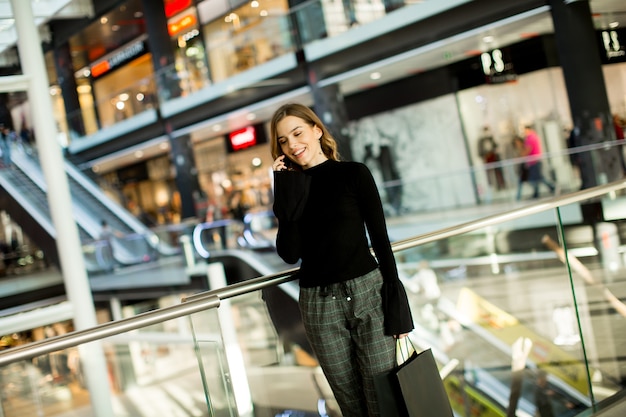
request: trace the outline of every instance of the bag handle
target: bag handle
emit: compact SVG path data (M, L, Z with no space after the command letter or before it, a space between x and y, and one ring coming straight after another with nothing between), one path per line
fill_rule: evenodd
M407 336L401 339L396 339L396 364L399 365L405 362L411 357L412 353L418 351L409 336ZM404 344L402 341L404 338Z

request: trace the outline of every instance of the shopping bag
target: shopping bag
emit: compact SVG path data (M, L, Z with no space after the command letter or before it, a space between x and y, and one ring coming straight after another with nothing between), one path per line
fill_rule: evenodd
M396 374L402 395L402 400L409 417L453 417L453 411L431 349L427 349L419 353L414 353L402 366L398 368Z
M379 412L381 417L409 417L404 401L397 376L397 372L404 366L406 360L409 356L409 349L414 350L413 346L409 346L408 338L404 338L406 346L403 347L399 340L396 341L396 365L388 371L378 374L374 376L374 384L377 396L377 400L379 407Z
M401 390L397 376L398 366L397 366L388 371L378 374L374 376L374 385L376 390L377 400L379 408L380 417L407 417L409 416L403 399Z

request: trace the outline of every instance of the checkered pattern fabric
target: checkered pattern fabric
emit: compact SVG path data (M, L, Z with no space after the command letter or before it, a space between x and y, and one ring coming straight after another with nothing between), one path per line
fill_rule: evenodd
M379 415L375 389L373 383L373 375L393 368L395 363L395 338L384 335L381 290L383 280L379 268L365 275L351 280L322 287L300 288L300 307L307 336L335 396L344 417L375 417Z

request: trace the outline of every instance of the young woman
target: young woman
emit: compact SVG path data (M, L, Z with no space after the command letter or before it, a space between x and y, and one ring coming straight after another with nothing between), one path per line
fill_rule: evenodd
M365 165L360 163L339 161L336 142L314 112L306 106L293 103L279 107L271 121L271 149L274 160L274 211L279 221L277 240L277 253L288 263L302 262L298 275L300 290L299 304L307 337L330 385L344 417L379 416L372 376L392 368L395 363L396 339L404 336L414 328L406 294L398 277L397 269L387 232L382 205L373 177ZM376 258L370 253L369 242L374 250Z

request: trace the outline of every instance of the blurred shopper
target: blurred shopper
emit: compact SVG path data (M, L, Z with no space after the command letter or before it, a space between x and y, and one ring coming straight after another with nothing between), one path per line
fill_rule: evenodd
M308 339L330 385L344 417L380 416L372 376L395 367L396 339L403 337L414 328L406 293L398 277L398 273L387 232L382 203L371 173L363 163L339 161L336 142L316 114L308 107L298 104L286 104L276 111L271 121L271 148L273 159L275 192L274 211L279 221L277 240L277 253L288 263L302 262L298 275L300 290L299 305ZM372 256L366 233L366 226L376 257Z
M553 391L549 389L547 374L545 370L540 370L537 372L535 392L535 403L537 410L535 415L539 417L554 417L554 413L551 401L551 397L553 396Z
M478 142L478 152L484 164L490 164L495 163L500 161L500 156L498 152L498 145L495 141L488 126L483 127L482 135ZM506 186L502 169L499 165L498 167L489 168L487 171L487 176L490 187L495 187L499 190L503 190Z
M623 122L618 114L613 114L613 124L615 132L616 140L623 142L625 138L623 126ZM618 145L618 155L622 169L623 174L626 174L626 162L624 157L623 148L623 143Z
M516 200L521 200L522 190L524 182L527 182L528 178L528 169L526 163L522 162L519 166L518 173L518 183L516 196ZM524 139L518 136L516 136L513 141L516 150L519 156L523 156L522 152L524 148Z
M10 129L3 125L0 128L0 149L2 156L3 166L7 168L11 166L11 157L12 137Z
M532 128L533 127L527 125L524 129L524 141L520 151L521 156L527 157L525 164L528 171L528 181L533 188L533 193L532 198L539 198L539 187L541 183L547 186L553 194L556 192L556 188L554 184L549 181L544 177L542 169L542 161L541 159L543 154L540 137L538 135Z

